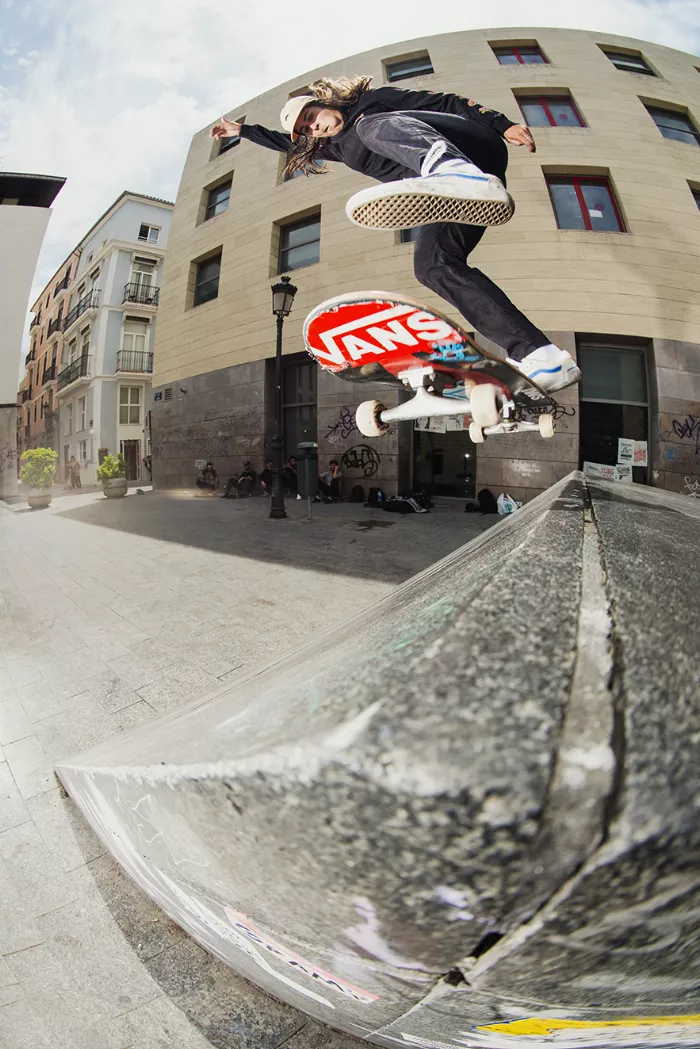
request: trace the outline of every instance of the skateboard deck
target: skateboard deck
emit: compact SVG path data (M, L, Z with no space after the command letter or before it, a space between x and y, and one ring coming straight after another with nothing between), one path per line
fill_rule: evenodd
M364 436L379 436L389 431L390 422L439 415L471 415L470 435L476 443L494 434L537 429L543 438L554 436L553 414L557 406L552 396L503 360L484 351L454 321L406 296L378 291L355 291L327 300L310 312L303 327L306 348L321 367L350 382L382 383L414 390L410 401L388 409L379 401L366 401L358 407L356 422Z

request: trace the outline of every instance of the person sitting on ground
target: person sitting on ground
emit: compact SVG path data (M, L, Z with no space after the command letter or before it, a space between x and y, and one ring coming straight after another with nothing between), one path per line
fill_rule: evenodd
M298 473L296 457L291 455L283 465L283 485L286 490L300 498L298 490Z
M266 460L265 465L259 476L259 480L262 488L261 495L264 496L270 496L271 494L273 482L273 464L271 460Z
M319 491L324 502L330 502L334 500L340 500L341 496L342 475L337 460L331 459L329 463L329 469L320 476L319 481Z
M238 497L249 497L253 492L257 483L257 473L252 468L250 460L245 458L243 471L239 476L237 486L237 493Z
M217 471L215 470L211 461L208 461L196 481L197 487L201 490L208 490L215 491L219 486L219 479Z

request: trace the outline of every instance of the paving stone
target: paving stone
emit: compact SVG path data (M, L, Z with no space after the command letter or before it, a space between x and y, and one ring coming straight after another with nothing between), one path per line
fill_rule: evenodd
M16 893L26 913L36 917L75 900L77 893L74 881L63 876L58 872L56 855L42 838L34 824L30 821L0 833L0 858L15 887Z
M31 735L8 744L4 748L7 762L21 796L25 800L52 788L54 784L52 773L48 762L47 755L37 735Z
M204 671L199 664L182 660L162 670L154 682L138 690L138 695L159 712L165 712L182 706L187 701L217 687L218 683L215 676Z
M34 730L26 714L15 689L12 686L11 691L6 689L0 702L0 742L4 747L13 742L32 735Z
M158 712L152 708L145 700L138 700L137 702L110 715L110 722L116 731L125 731L151 720L158 716Z
M50 762L56 763L68 754L79 750L109 734L111 729L109 716L100 703L87 691L68 699L61 713L46 719L36 724L35 728Z
M28 719L32 723L39 721L60 711L61 707L46 677L42 675L40 680L32 682L17 689L17 694Z
M20 794L19 790L6 760L1 760L0 765L0 832L18 825L30 819L30 814Z
M71 800L64 796L60 788L56 788L35 796L28 800L26 804L27 812L46 847L51 851L55 870L67 872L87 863L104 854L105 847L82 817Z
M0 956L7 956L43 942L44 938L32 916L25 907L19 896L16 886L4 862L0 859Z
M88 688L90 693L99 701L106 711L112 713L139 701L139 697L134 689L116 672L108 668L88 679Z
M0 1011L0 1045L9 1049L56 1049L55 1043L49 1032L47 1032L41 1016L25 998L8 1003Z
M108 1026L111 1038L117 1040L120 1049L212 1049L212 1043L190 1022L176 1005L165 997L161 996L140 1007L127 1012L113 1020ZM233 1045L229 1047L224 1046L223 1049L234 1049Z

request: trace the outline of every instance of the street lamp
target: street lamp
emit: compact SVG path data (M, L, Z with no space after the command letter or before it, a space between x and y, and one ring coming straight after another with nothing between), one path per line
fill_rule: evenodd
M284 320L290 313L297 290L289 276L282 276L280 282L272 286L272 311L277 319L277 335L275 365L275 432L272 444L274 452L273 457L273 476L271 506L269 517L274 518L283 518L287 516L284 504L282 477L282 458L283 446L282 423L282 332Z

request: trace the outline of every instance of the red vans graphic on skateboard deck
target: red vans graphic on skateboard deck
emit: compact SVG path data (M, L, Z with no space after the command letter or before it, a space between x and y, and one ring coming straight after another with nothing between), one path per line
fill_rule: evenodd
M388 431L392 421L442 415L470 415L472 420L469 430L472 440L479 443L488 435L535 429L544 437L554 436L553 412L557 406L551 396L503 360L486 354L467 333L447 317L409 298L386 292L359 291L329 299L318 306L305 318L304 335L307 350L322 367L347 381L384 383L414 390L411 401L389 408L377 400L362 402L355 415L358 428L364 436L380 436Z

